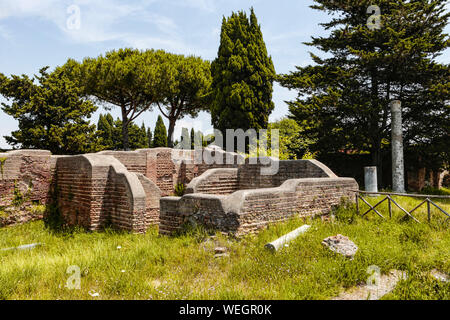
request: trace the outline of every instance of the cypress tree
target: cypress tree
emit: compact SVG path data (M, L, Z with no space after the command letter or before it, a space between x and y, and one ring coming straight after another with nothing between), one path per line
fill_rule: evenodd
M190 148L192 150L194 149L196 134L193 128L191 128L190 135L190 139L191 143Z
M139 148L148 148L149 142L147 134L147 130L144 123L142 123L141 128L141 142L140 140L141 147Z
M212 88L212 98L211 113L213 126L225 134L226 129L240 129L246 130L251 128L256 129L267 128L269 115L275 107L272 100L273 82L276 76L272 60L268 55L261 30L252 7L249 19L245 12L234 13L228 18L223 17L220 45L217 58L212 62L211 71L213 79Z
M167 131L162 118L159 114L154 131L153 140L153 146L154 148L161 147L167 147Z
M107 118L107 115L108 115L112 118L110 114L105 115L100 114L99 119L97 125L97 130L100 131L99 135L101 138L102 149L105 150L112 149L114 148L113 133L113 127L112 123L109 122L109 118Z

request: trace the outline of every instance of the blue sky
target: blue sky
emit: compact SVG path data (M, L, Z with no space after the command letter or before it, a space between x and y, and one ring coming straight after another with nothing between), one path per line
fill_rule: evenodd
M295 65L306 65L310 63L308 51L312 49L301 43L310 39L311 35L324 34L318 23L328 21L327 16L308 7L313 1L305 0L140 0L130 1L94 0L0 0L0 72L6 75L15 74L35 75L42 66L54 67L62 64L69 58L80 60L86 57L95 57L109 50L124 47L164 49L173 53L194 54L212 61L216 56L219 43L222 17L230 15L232 11L247 10L253 6L262 28L268 51L273 59L277 73L286 73L294 69ZM286 115L288 110L284 101L295 98L295 93L275 85L273 98L276 107L269 120L276 120ZM205 132L211 129L210 116L204 112L196 119L186 118L178 122L175 138L180 137L181 127L194 127ZM0 147L8 147L3 138L18 127L16 121L0 111ZM153 129L158 114L156 110L144 114L136 121L139 125L143 122ZM80 9L80 21L79 28L71 28L70 22L74 12L69 9L74 5ZM439 59L448 63L450 59L449 51ZM92 119L97 123L98 114L105 111L100 107ZM115 118L120 115L119 109L113 109L112 113Z

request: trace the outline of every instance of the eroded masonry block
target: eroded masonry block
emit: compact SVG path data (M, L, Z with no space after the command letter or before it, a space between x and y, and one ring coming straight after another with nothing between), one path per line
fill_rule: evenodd
M339 178L327 167L315 160L280 161L269 158L246 159L235 153L226 152L218 148L207 148L200 150L178 150L166 148L155 148L128 152L120 151L105 151L100 153L72 156L52 156L49 151L23 150L0 154L1 174L0 194L3 205L11 205L15 190L28 195L27 200L47 203L52 200L67 225L80 226L90 230L100 230L108 226L133 232L145 232L150 225L159 224L160 234L171 234L181 229L185 223L200 224L225 232L240 234L256 231L269 223L284 220L295 214L311 215L328 213L344 196L353 199L351 190L359 188L354 179ZM184 197L164 197L173 195L175 186L181 183L188 185ZM272 172L268 168L277 169Z
M49 151L41 150L16 150L4 153L0 153L0 206L11 206L15 200L23 200L24 204L35 202L44 204L48 202L49 196L49 188L55 168L56 158L52 156Z

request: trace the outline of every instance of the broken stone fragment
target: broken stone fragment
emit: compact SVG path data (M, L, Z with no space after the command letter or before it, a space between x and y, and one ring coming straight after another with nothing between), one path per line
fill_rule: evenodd
M352 259L353 259L358 249L358 248L355 243L351 241L348 237L338 234L339 235L329 237L323 240L322 243L323 245L332 251L342 255L347 258Z
M215 254L222 254L227 252L229 250L225 247L216 247L215 250Z
M432 277L439 281L444 282L448 282L450 281L449 276L441 272L436 269L433 269L430 273Z
M229 253L218 253L213 256L216 258L229 257Z

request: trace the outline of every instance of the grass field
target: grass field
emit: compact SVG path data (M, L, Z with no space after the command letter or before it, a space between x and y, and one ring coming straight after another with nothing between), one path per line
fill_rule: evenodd
M0 299L326 299L336 296L342 289L366 281L368 266L377 265L384 274L392 269L405 270L409 276L407 280L402 280L391 294L384 299L450 299L450 284L437 281L427 273L434 268L450 275L450 228L437 219L431 224L400 220L402 214L396 210L392 220L384 220L371 213L364 219L356 215L354 206L347 205L337 209L335 222L324 222L320 219L308 220L295 219L272 226L257 234L238 240L216 235L217 244L204 242L208 238L205 232L198 230L176 237L159 237L156 228L151 230L145 235L135 235L108 230L101 233L89 233L78 231L63 234L50 232L41 221L19 226L0 229L0 249L39 242L45 245L26 251L0 251ZM321 241L325 238L339 233L350 237L360 248L354 260L350 261L323 248ZM267 252L263 245L306 223L313 225L311 229L277 253ZM81 273L81 288L72 290L65 287L70 275L66 271L70 265L79 266ZM230 257L214 258L214 247L219 245L229 248ZM412 208L419 203L416 199L406 200L399 202L406 208ZM440 201L447 211L450 207L449 201ZM377 198L370 198L371 203L377 203Z

